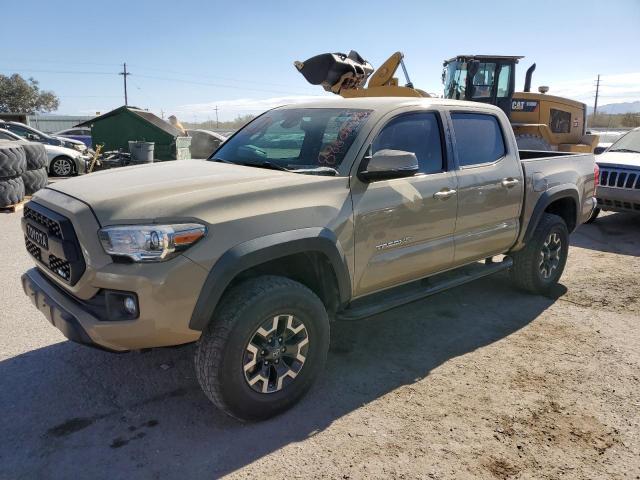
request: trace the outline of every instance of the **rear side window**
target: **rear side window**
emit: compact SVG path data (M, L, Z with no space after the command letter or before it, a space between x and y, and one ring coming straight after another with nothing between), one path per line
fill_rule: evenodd
M372 145L372 154L380 150L389 149L406 151L415 153L419 164L419 173L436 173L444 170L442 146L439 123L435 113L431 112L413 113L400 116L390 121L377 136Z
M506 150L501 128L497 118L492 115L471 113L452 113L452 118L459 163L461 167L494 162L506 155Z
M553 133L570 133L571 127L571 114L572 113L555 109L550 109L550 128Z

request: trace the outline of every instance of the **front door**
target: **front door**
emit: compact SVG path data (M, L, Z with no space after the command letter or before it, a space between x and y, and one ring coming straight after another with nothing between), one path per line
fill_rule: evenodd
M402 150L416 153L421 172L412 177L375 181L368 184L354 178L352 184L355 242L355 274L354 294L359 296L411 281L449 268L453 261L454 249L453 238L457 206L455 173L448 169L442 131L442 123L438 113L425 111L401 114L387 122L372 142L371 153L384 149Z

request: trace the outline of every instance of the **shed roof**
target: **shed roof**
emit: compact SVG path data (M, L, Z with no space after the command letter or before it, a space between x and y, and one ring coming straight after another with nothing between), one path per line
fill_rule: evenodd
M122 106L102 115L76 125L76 127L85 126L89 126L106 118L117 115L126 111L127 111L137 116L174 137L178 137L183 135L179 130L169 123L152 113L148 111L135 107L126 106Z

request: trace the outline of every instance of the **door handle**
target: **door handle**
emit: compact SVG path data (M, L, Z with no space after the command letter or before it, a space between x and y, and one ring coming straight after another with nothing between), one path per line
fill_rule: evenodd
M504 178L501 182L502 187L507 188L511 188L515 186L519 183L519 179L509 178Z
M436 199L445 200L457 194L456 190L448 189L443 189L433 194L433 198Z

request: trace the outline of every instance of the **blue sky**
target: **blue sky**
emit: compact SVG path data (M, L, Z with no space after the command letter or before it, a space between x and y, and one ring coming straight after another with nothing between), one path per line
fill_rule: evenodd
M206 1L38 0L27 3L9 2L3 7L0 60L0 74L18 73L38 79L42 88L55 91L61 98L59 113L84 114L107 111L123 104L121 65L125 60L130 71L128 103L188 120L215 118L214 107L218 104L220 119L229 119L308 96L328 95L319 88L307 84L291 63L323 52L356 50L376 67L395 50L402 50L413 84L430 92L441 93L442 60L461 53L523 55L516 84L521 89L525 70L534 60L537 64L533 85L550 85L550 93L569 96L592 104L595 76L602 73L603 95L600 104L640 100L640 0L584 1L400 1L307 2L303 1Z

